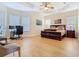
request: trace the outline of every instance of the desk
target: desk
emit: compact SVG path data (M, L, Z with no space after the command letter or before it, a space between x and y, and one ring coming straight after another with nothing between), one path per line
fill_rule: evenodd
M18 51L18 55L20 58L20 47L12 44L9 44L5 46L4 47L0 46L0 57L6 56L7 55L11 53L15 53L13 52Z

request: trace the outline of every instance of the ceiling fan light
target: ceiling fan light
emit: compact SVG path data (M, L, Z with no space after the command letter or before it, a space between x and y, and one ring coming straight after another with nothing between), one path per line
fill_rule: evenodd
M48 4L47 7L51 7L53 5Z
M50 9L48 7L44 7L45 11L46 10Z

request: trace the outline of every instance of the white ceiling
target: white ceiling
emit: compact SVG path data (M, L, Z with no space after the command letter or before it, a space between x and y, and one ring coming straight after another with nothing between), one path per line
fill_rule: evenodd
M65 2L65 5L64 2L50 2L52 3L52 7L53 5L54 7L55 8L50 11L46 12L46 13L41 10L40 11L40 6L41 2L2 2L4 3L0 3L1 4L7 7L19 10L24 11L32 11L41 12L43 14L47 14L59 12L63 11L67 11L73 9L71 10L76 9L78 9L79 7L79 2Z

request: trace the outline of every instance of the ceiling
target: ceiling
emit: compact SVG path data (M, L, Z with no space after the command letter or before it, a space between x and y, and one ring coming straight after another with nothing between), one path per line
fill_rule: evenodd
M78 2L50 2L52 3L52 7L53 5L54 7L55 8L50 11L45 12L42 10L40 10L40 8L41 2L2 2L4 3L0 3L1 4L4 6L15 9L23 11L30 11L41 12L43 14L47 14L59 12L73 10L74 9L78 9L79 7L78 8L79 4Z

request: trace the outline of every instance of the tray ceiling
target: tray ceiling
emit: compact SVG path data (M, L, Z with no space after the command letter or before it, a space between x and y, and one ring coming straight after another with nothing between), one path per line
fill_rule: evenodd
M32 11L45 13L49 13L53 12L54 14L54 12L67 11L73 9L78 9L79 7L78 8L79 4L78 2L51 2L51 3L54 8L55 9L53 9L50 11L44 12L44 11L40 9L41 2L2 2L4 3L0 3L1 4L7 7L19 10L24 11Z

